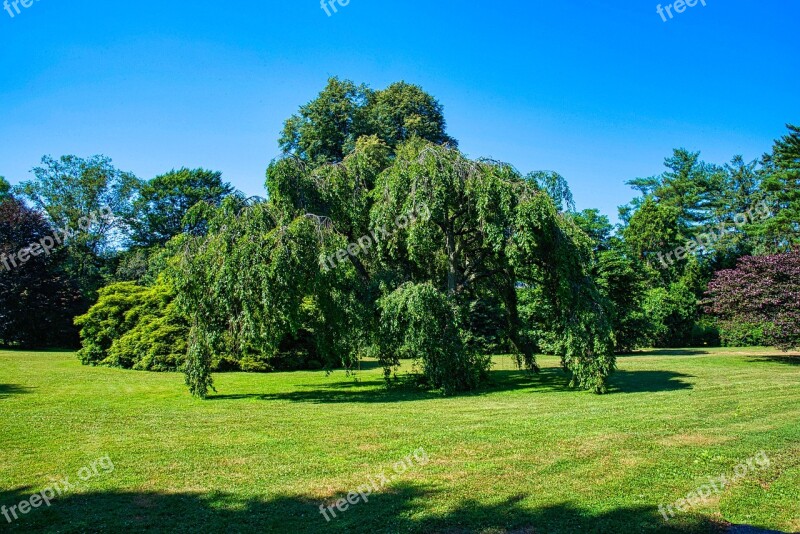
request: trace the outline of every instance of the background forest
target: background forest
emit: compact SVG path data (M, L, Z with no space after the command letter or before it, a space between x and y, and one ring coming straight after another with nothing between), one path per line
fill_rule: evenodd
M379 90L332 77L319 96L287 120L279 143L284 155L268 164L264 198L246 198L213 170L181 168L145 181L115 167L107 156L44 158L31 179L13 188L0 177L0 342L10 348L78 347L83 363L151 371L184 371L192 393L204 397L213 385L210 372L356 368L359 358L378 358L389 381L403 358L415 360L419 385L449 393L477 388L488 373L491 354L514 354L520 365L536 373L538 354L557 355L576 386L603 393L617 354L645 347L727 346L776 346L786 349L800 346L800 130L789 124L765 156L753 162L734 155L728 163L707 163L695 152L681 148L666 157L663 174L628 181L637 195L621 209L617 226L596 209L577 211L566 179L554 171L521 172L508 163L467 157L447 131L442 105L419 87L401 82ZM72 235L50 252L34 245L68 227ZM104 211L111 217L88 217Z

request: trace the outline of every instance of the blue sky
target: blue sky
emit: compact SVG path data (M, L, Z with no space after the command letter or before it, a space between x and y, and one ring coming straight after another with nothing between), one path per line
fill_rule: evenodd
M0 10L0 172L14 184L26 178L44 154L108 155L118 167L145 179L181 166L214 168L245 193L263 195L264 168L278 154L277 139L283 121L317 93L332 74L380 88L398 79L420 84L444 105L450 131L467 154L509 161L522 171L555 169L569 179L579 208L595 207L611 216L635 194L624 181L661 172L663 159L677 146L702 151L705 160L723 163L739 152L752 160L768 150L787 122L800 123L800 56L797 41L800 4L794 0L708 0L663 22L653 1L629 0L454 2L353 0L329 18L316 0L212 2L145 1L39 0L13 17Z

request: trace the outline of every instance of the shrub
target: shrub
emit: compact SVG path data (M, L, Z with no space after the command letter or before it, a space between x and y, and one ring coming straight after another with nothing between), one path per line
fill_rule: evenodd
M708 346L717 347L721 345L721 333L719 327L713 318L703 317L695 323L692 330L691 343L693 347Z
M755 347L767 345L765 334L765 324L761 324L735 321L724 321L720 332L721 340L724 346L731 347Z
M173 291L165 283L149 287L139 286L132 282L124 282L111 285L101 289L98 301L85 315L77 318L75 322L81 329L82 348L77 355L84 364L113 366L131 369L157 371L175 371L182 367L187 350L188 325L175 306Z

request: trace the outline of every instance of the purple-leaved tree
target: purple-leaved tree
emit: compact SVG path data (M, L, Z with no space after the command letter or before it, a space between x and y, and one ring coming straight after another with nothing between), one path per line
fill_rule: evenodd
M718 317L724 330L735 330L743 325L751 325L761 330L763 342L787 350L800 347L800 248L790 253L775 255L742 258L735 269L719 271L709 285L708 311Z

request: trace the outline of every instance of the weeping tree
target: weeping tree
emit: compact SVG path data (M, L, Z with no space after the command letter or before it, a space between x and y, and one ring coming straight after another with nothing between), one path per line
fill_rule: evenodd
M468 342L477 302L494 295L499 303L496 318L521 364L537 372L536 354L541 348L531 329L531 318L520 311L520 293L539 287L548 300L547 326L558 334L555 346L574 385L601 392L614 367L613 340L604 302L587 272L592 250L591 241L534 181L502 162L469 160L456 149L415 138L400 145L394 153L378 136L365 136L341 162L316 164L290 155L272 163L268 172L269 201L249 202L237 197L227 199L209 222L209 235L189 237L172 270L180 302L192 321L186 381L194 395L205 396L212 385L209 369L213 351L275 355L285 341L296 337L301 330L311 331L317 351L327 366L351 368L361 355L378 356L389 378L402 357L417 360L424 382L447 393L475 388L488 369L489 359Z
M608 306L592 283L588 269L592 252L591 240L569 218L561 214L548 194L540 188L532 176L524 177L509 165L492 161L471 161L455 149L417 141L405 144L390 167L381 174L373 192L372 222L377 227L388 225L402 214L425 205L430 215L405 229L394 233L379 245L378 268L393 275L394 279L431 283L452 301L457 310L457 327L465 334L476 302L488 294L500 296L504 327L510 347L524 365L532 371L538 371L535 355L542 347L536 338L530 335L531 321L520 310L520 294L540 287L550 313L542 318L558 340L552 348L561 355L563 366L573 375L573 384L600 392L605 389L605 379L614 368L613 341L606 311Z
M589 271L593 243L562 210L573 208L565 180L552 172L523 175L504 163L466 158L446 131L441 104L417 86L398 82L380 92L333 77L320 95L287 121L280 142L285 155L271 163L267 171L268 200L228 197L208 218L208 234L183 237L182 250L168 270L191 328L186 368L187 383L194 394L203 397L213 385L210 372L213 353L255 358L272 358L301 340L312 340L314 351L326 367L352 369L362 355L378 358L390 380L403 358L413 359L422 383L448 393L476 388L490 367L486 346L513 351L522 367L538 372L535 355L546 348L559 354L575 385L601 392L614 366L613 337L607 316L608 304L593 285ZM535 307L519 304L532 294L538 295ZM547 331L549 343L544 345L540 331Z

